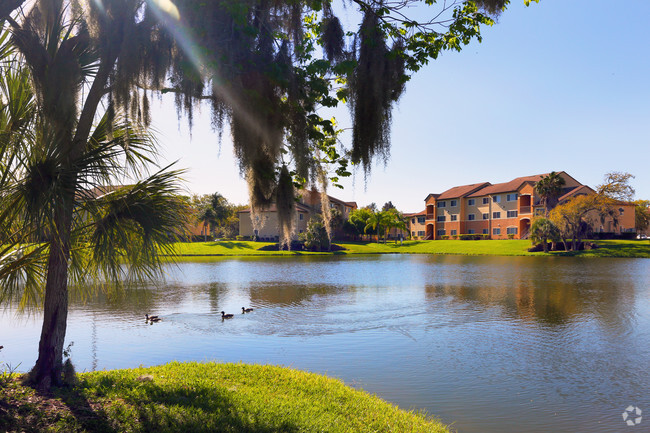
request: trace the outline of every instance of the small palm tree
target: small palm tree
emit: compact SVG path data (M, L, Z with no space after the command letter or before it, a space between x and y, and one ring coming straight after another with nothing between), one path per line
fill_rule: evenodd
M549 212L557 205L558 199L561 195L562 189L566 182L558 173L553 171L546 176L542 176L535 186L535 192L540 196L542 204L544 205L546 218L548 218Z
M44 310L44 324L39 347L39 357L32 372L34 382L45 389L61 382L62 352L68 308L68 292L71 287L88 287L88 282L99 281L120 284L128 280L152 277L159 271L163 254L173 254L171 243L187 222L187 206L180 194L178 172L164 169L148 176L146 168L154 162L152 155L156 145L152 137L111 109L107 110L93 129L83 151L73 154L61 144L58 134L33 106L34 98L26 70L14 63L9 71L4 69L0 87L3 104L0 108L0 195L2 199L0 207L0 300L14 300L25 306L42 303ZM126 179L135 179L131 185L115 188ZM70 213L62 213L60 209L69 207Z
M548 241L549 239L554 243L558 241L560 237L559 229L547 218L536 218L533 222L530 233L530 238L533 244L542 243L544 253L548 253Z

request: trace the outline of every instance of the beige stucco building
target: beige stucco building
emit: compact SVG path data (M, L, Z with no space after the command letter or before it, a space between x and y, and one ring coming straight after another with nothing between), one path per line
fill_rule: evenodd
M253 239L255 235L259 240L268 241L278 241L280 233L278 215L276 206L273 203L268 209L260 213L257 232L255 230L250 209L246 209L239 212L239 235ZM314 190L304 190L299 193L294 224L294 232L296 235L307 230L307 224L312 215L318 214L322 213L321 197L319 192ZM346 202L328 195L330 209L337 209L340 213L344 221L348 219L351 211L357 208L356 202Z

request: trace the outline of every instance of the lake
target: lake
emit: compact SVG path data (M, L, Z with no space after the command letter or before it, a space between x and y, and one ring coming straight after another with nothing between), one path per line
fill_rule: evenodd
M650 413L650 259L591 259L544 257L490 257L398 255L327 257L226 258L167 266L165 281L71 303L66 344L73 342L72 359L79 371L154 365L174 360L207 360L278 364L338 377L350 385L371 392L406 409L424 410L461 432L604 432L649 431L650 415L635 427L628 427L621 416L630 404ZM20 314L9 308L0 317L0 363L26 371L35 363L41 324L41 314ZM164 321L152 325L145 323L144 313L161 315ZM220 312L235 313L235 319L221 321ZM255 308L253 313L241 315L241 306Z

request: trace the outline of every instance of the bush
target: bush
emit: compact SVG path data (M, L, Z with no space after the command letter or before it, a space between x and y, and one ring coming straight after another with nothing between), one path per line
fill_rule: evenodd
M514 234L509 234L507 235L508 239L514 239L515 234L514 236Z
M243 241L245 237L241 235L238 235L234 238L238 241Z
M441 238L443 240L448 240L449 238L449 236L447 235L442 235Z
M460 240L477 240L486 239L486 236L488 235L476 234L462 234L458 236Z

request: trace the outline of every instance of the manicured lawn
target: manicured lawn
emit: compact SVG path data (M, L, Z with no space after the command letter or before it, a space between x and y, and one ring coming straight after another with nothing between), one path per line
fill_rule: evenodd
M422 414L403 411L379 398L346 386L340 381L323 376L280 367L260 365L173 362L162 366L80 374L79 385L57 390L51 395L39 395L14 380L0 388L0 424L2 431L41 432L179 432L247 432L251 433L300 432L449 432L443 425Z
M272 243L241 241L231 241L196 243L181 243L177 244L179 254L186 256L228 256L263 255L348 254L384 254L389 253L412 254L443 254L466 255L521 256L545 255L541 252L530 253L526 250L532 245L529 240L483 240L473 241L451 240L442 240L438 241L406 241L402 244L391 242L384 244L365 242L337 242L336 244L345 249L331 253L316 253L300 251L271 251L259 250L263 247L273 245ZM625 257L650 258L650 240L639 241L635 240L604 240L595 242L601 247L595 250L574 252L553 252L552 255L590 257Z

